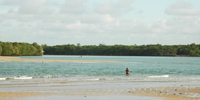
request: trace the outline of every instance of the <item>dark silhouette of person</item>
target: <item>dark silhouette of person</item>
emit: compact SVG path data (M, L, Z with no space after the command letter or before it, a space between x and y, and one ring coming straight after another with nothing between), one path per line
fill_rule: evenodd
M126 72L126 74L129 74L129 69L127 67Z

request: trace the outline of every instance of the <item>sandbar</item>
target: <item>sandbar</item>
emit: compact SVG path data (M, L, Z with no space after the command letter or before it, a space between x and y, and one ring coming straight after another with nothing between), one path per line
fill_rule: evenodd
M111 61L97 60L61 60L47 59L25 59L18 57L4 56L0 56L0 61L9 62L111 62L115 63L120 62L121 63L125 63L125 61Z

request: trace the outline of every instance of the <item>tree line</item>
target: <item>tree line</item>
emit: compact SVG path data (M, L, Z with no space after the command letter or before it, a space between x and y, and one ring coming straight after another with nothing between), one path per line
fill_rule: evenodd
M94 45L87 45L81 46L80 44L74 45L75 44L60 45L52 46L42 45L43 48L45 52L44 54L51 55L105 55L124 56L200 56L200 44L191 43L193 44L183 45L162 45L158 44L152 45L139 45L141 46L133 45L111 45L99 44L98 46Z
M22 43L12 42L14 43L10 42L1 42L0 40L0 56L39 56L43 55L43 48L39 45L36 43L31 44L27 43Z
M148 45L111 45L99 44L98 46L94 45L86 45L82 46L79 44L75 45L73 44L61 45L51 46L47 46L46 44L41 46L36 43L31 44L27 43L7 42L1 42L0 40L0 56L39 56L43 55L43 49L45 50L44 54L51 55L104 55L123 56L200 56L200 44L196 44L194 43L186 45L162 45L158 44Z

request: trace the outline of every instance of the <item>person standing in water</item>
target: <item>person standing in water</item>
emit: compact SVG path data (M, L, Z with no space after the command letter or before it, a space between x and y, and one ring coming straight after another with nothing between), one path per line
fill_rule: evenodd
M127 67L126 72L126 74L129 74L129 69Z

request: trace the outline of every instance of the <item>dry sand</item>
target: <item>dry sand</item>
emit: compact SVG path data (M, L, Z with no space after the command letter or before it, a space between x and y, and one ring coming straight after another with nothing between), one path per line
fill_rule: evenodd
M0 61L12 62L16 62L14 61L19 62L112 62L116 63L119 62L123 62L121 61L107 61L93 60L56 60L42 59L23 59L18 57L4 56L0 56Z

